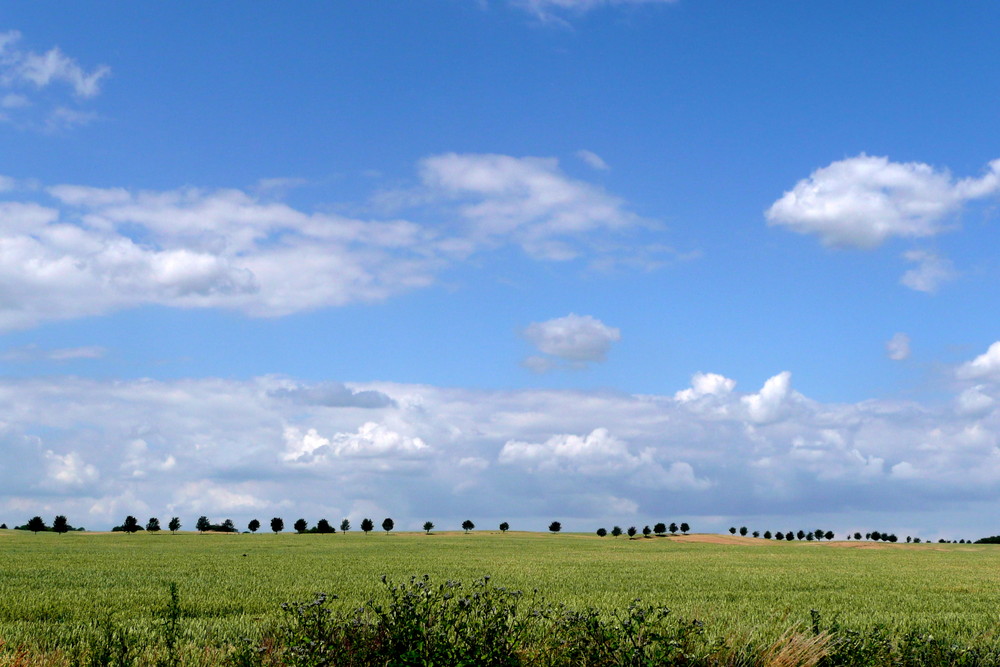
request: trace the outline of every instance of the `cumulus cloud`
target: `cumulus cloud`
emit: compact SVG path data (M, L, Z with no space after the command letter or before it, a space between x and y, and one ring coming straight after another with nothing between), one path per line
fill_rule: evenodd
M607 170L610 168L607 164L600 156L593 152L585 149L582 149L576 152L576 156L586 164L591 167L598 170Z
M732 392L736 385L736 381L714 373L698 373L692 376L691 387L677 392L674 396L675 400L682 402L691 402L706 396L725 397Z
M791 401L795 400L799 395L791 389L791 372L785 371L768 379L758 393L742 397L742 401L752 422L763 423L774 421L782 417Z
M951 261L931 252L915 250L904 253L904 258L908 261L916 263L916 267L906 271L900 280L901 284L914 290L929 293L935 293L943 283L953 280L957 276Z
M934 236L948 229L952 217L966 202L994 195L1000 190L1000 159L989 163L985 175L955 181L950 174L923 163L895 163L886 158L862 154L818 169L775 202L765 213L770 225L781 226L798 233L818 235L825 245L872 249L892 237L915 238Z
M21 34L17 31L0 32L0 88L9 90L0 99L0 106L9 111L5 114L0 114L0 118L27 127L31 126L52 129L60 129L86 123L96 117L92 112L82 111L76 105L81 101L96 97L100 92L101 84L110 75L111 69L105 65L100 65L88 70L62 52L59 47L54 47L43 53L20 48ZM37 93L54 86L62 86L72 92L71 98L51 105L51 97L36 100ZM40 106L39 112L45 114L42 118L33 115L36 106Z
M366 422L355 433L336 433L329 439L319 435L315 428L303 433L296 427L285 428L286 453L284 455L285 461L317 462L331 457L366 458L375 458L390 455L396 457L419 456L430 453L430 449L423 439L407 437L389 429L380 423Z
M0 288L7 296L0 305L0 330L33 326L43 321L97 315L146 304L185 308L224 308L262 317L276 317L312 309L378 301L434 284L442 271L479 254L510 244L520 245L536 259L561 260L582 256L603 256L594 243L601 235L639 222L617 199L591 185L562 176L553 160L451 154L428 158L421 163L422 193L407 203L415 214L433 217L435 223L419 223L403 218L365 219L301 210L278 200L236 189L144 191L63 184L23 193L14 179L3 180L5 198L0 201ZM441 224L439 219L453 215L458 205L458 227Z
M1000 340L990 345L987 351L971 361L965 363L958 367L956 374L960 379L973 379L1000 380Z
M572 364L581 365L592 362L604 362L612 344L622 339L619 328L611 327L591 316L580 316L572 313L567 316L546 321L530 324L523 332L524 337L543 353ZM527 365L535 370L548 370L553 367L545 357L531 357Z
M910 338L907 334L899 332L895 334L886 344L886 352L889 358L895 361L900 361L908 359L911 353Z

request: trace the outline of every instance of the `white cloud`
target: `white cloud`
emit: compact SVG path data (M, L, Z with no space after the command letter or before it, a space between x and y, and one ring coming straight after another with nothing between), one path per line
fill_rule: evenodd
M52 361L58 362L82 359L96 359L104 357L108 351L104 348L99 346L87 346L70 348L44 349L33 343L25 346L9 349L0 356L3 360L17 362Z
M698 372L692 378L692 387L676 392L674 396L675 400L682 402L690 402L706 396L724 397L731 393L736 384L735 380L730 379L718 374Z
M328 439L319 435L315 429L310 429L304 434L296 427L285 428L286 453L282 456L286 461L307 462L323 461L331 457L362 458L376 458L390 455L399 457L420 456L431 453L431 448L420 438L406 437L377 423L367 421L355 433L337 433Z
M593 152L585 149L582 149L576 152L576 156L590 167L599 170L607 170L610 168L607 164L600 156Z
M969 362L967 362L958 367L956 374L960 379L977 379L1000 380L1000 340L990 345L987 351Z
M956 273L950 260L941 257L934 253L924 251L914 250L904 253L904 258L909 261L917 263L917 267L906 271L900 280L901 284L914 290L929 293L935 293L942 284L952 280L956 277Z
M97 468L85 462L77 452L70 452L62 456L49 450L44 453L47 464L47 474L48 480L60 485L79 486L95 481L99 475Z
M996 403L995 399L986 393L984 385L976 385L965 390L956 398L956 405L958 412L964 415L981 415L990 411Z
M605 361L612 344L622 339L619 328L611 327L591 316L579 316L572 313L566 316L542 322L530 324L523 332L524 337L534 345L543 353L571 363L580 364ZM540 357L541 361L532 362L531 367L538 368L545 359Z
M574 14L580 14L604 7L653 4L664 4L673 2L676 0L509 0L513 5L521 7L531 12L541 19L546 20L556 20L558 14L566 12Z
M984 176L954 181L947 171L939 171L924 163L895 163L886 158L862 155L838 161L815 171L806 179L801 180L770 207L765 214L770 224L785 227L798 233L818 235L825 245L872 248L892 237L916 238L932 236L947 230L951 217L968 201L993 195L1000 191L1000 160L991 161Z
M752 421L758 423L764 423L773 421L782 417L790 400L798 396L791 388L791 372L785 371L768 379L758 393L742 397L742 400Z
M899 332L895 334L886 344L886 351L889 358L896 361L900 361L908 359L911 353L910 338L907 334Z

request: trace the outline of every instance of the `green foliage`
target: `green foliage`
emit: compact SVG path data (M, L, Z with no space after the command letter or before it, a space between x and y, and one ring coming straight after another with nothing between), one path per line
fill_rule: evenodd
M374 529L374 524L372 520L368 518L362 520L360 527L362 531L366 535Z
M148 521L146 527L146 531L155 533L160 531L161 529L160 523L159 519L155 517L151 517Z
M469 519L463 521L461 526L465 533L468 533L474 529L475 525L473 521Z
M351 522L346 518L341 521L340 528L341 532L346 533L351 529Z
M506 522L502 522L499 526L499 530L503 533L506 533L509 528L509 523L505 521Z
M560 521L554 521L549 524L548 530L553 533L557 533L560 532L562 527Z
M597 529L596 534L600 537L604 537L609 533L606 529L602 527Z
M385 518L382 522L381 527L388 535L394 527L394 523L393 519L389 518Z
M430 531L433 530L434 526L433 522L429 521L425 521L423 525L423 529L425 532L425 534L430 534Z
M63 534L71 530L67 518L63 515L58 515L53 519L52 531L59 534Z
M211 523L207 516L202 516L197 519L196 525L196 529L200 532L205 532L209 530L211 526Z
M259 529L261 525L260 521L254 517L248 524L248 530L252 533L256 533Z
M306 532L308 526L307 522L304 518L300 518L294 522L293 527L297 533L302 534Z
M26 525L26 528L34 533L42 532L49 530L43 519L39 516L30 518Z
M176 533L181 527L181 523L179 517L172 517L169 522L168 528L172 533Z
M273 533L277 534L283 531L284 527L284 523L282 518L278 517L273 517L270 521L270 527Z

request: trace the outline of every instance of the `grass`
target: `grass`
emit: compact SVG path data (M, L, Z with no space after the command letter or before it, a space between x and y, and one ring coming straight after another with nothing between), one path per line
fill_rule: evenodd
M281 602L311 599L318 590L337 595L339 608L350 609L385 594L380 576L400 581L427 573L434 580L474 580L489 574L495 584L530 591L537 588L548 600L575 608L624 609L635 599L670 608L676 617L706 621L706 631L777 642L792 625L808 626L813 608L828 622L836 618L843 626L864 630L880 625L898 634L920 629L972 643L997 641L1000 594L1000 547L989 545L881 545L872 549L825 543L781 543L749 538L725 538L719 543L662 538L628 540L587 535L489 532L305 535L140 534L32 533L0 530L0 639L8 646L48 651L69 647L113 625L137 641L162 642L169 584L176 581L180 602L179 641L188 647L225 646L259 634L281 619Z

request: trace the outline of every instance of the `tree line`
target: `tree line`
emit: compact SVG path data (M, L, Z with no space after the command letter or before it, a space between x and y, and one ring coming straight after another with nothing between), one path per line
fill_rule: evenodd
M690 530L689 524L685 522L678 524L671 522L668 527L665 523L661 522L655 524L651 529L649 525L644 526L641 532L644 537L649 537L654 534L658 537L664 537L668 531L674 536L679 530L682 534L687 534ZM610 532L611 536L616 538L626 533L630 539L635 537L640 532L635 526L631 526L624 531L620 526L615 525ZM596 534L603 538L610 533L603 527L597 529Z

